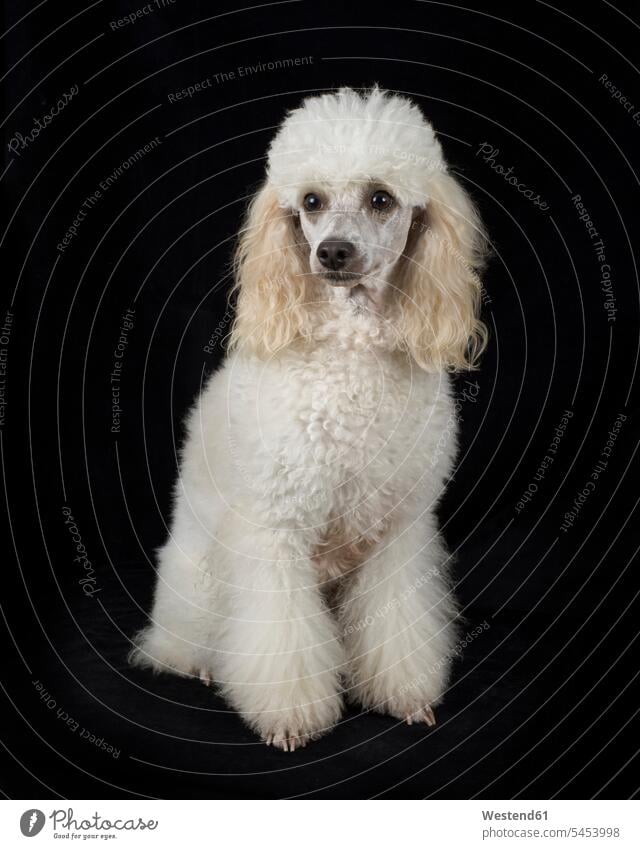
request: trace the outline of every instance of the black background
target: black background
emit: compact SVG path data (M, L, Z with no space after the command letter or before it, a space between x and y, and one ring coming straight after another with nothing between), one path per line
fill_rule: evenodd
M638 353L638 156L640 137L640 89L636 65L640 21L631 4L484 3L468 9L438 2L339 3L302 0L237 10L231 4L177 1L113 32L109 22L144 6L144 2L49 2L43 5L9 2L1 45L5 52L2 244L3 306L13 317L10 338L0 340L7 366L1 448L11 526L3 536L2 601L6 634L2 636L2 793L13 798L206 797L629 797L638 787L637 691L638 401L633 385ZM201 684L127 668L128 639L146 618L154 579L153 553L165 537L183 415L206 377L222 359L230 256L244 206L262 177L266 146L285 112L306 95L344 85L363 87L373 83L412 96L435 124L450 162L478 203L492 239L483 310L492 338L478 373L457 378L462 417L460 463L439 511L445 535L456 556L454 576L469 630L488 623L455 664L455 678L432 731L351 710L333 734L290 756L266 748ZM87 214L64 253L56 248L86 199L125 159L156 137L161 141L115 182ZM121 433L112 433L110 375L123 314L136 309L123 361ZM571 199L579 193L604 244L617 311L608 316L594 244ZM590 477L619 415L626 416L606 467L567 532L560 525ZM6 146L76 84L79 93L18 156ZM96 574L95 594L87 597L62 508L71 510ZM566 409L573 415L533 498L519 513L515 506L535 477ZM494 159L542 197L549 209L537 207L477 154L483 142L499 151ZM311 56L304 65L238 74L237 68ZM209 77L212 86L173 104L167 95ZM629 111L602 82L603 73L632 105ZM473 398L464 394L467 380L478 383ZM236 79L213 78L234 69Z

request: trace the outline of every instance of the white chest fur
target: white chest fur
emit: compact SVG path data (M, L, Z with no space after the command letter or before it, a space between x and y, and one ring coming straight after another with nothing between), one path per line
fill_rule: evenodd
M293 351L267 362L235 358L227 364L228 378L235 391L226 394L228 429L236 499L253 512L267 511L273 522L274 512L284 521L311 525L344 520L351 526L364 527L381 519L401 505L403 500L435 495L449 470L453 439L449 383L447 376L426 374L401 355L371 346L326 344L303 354ZM242 468L234 460L242 457Z

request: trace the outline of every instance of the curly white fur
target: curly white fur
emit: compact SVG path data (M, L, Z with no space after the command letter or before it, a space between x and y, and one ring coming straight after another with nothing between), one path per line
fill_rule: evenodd
M452 468L455 454L455 421L447 370L470 367L485 338L477 314L483 239L479 219L466 193L447 171L435 134L415 105L376 89L363 95L348 90L307 100L286 119L271 147L267 180L250 207L237 254L238 302L230 355L209 383L189 417L170 537L161 551L153 611L132 655L134 662L216 683L227 700L263 739L288 751L327 731L340 719L344 694L361 705L406 720L433 721L432 709L446 690L456 611L447 576L447 557L433 510ZM319 239L344 237L347 230L359 261L357 278L344 285L327 280L313 263ZM378 218L367 206L372 187L384 187L394 198L394 212ZM306 214L302 199L310 189L323 193L324 213Z

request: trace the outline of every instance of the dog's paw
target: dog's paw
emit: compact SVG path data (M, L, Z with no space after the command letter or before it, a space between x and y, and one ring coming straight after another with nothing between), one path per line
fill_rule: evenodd
M352 687L350 693L351 700L362 705L365 709L391 716L406 723L407 725L422 724L432 727L436 725L436 719L433 708L441 699L441 693L431 687L402 686L391 688L385 692L385 682L377 677L367 682L365 686Z
M204 685L210 687L214 687L215 685L214 679L212 673L208 668L204 667L194 667L191 671L192 676L197 680L198 680Z
M310 740L314 739L313 736L305 733L302 734L290 731L283 734L269 734L263 739L267 746L272 746L286 752L293 752L298 748L304 748Z
M432 708L428 704L416 711L406 713L404 719L407 725L424 723L431 727L436 726L436 718Z
M296 709L290 711L279 712L273 716L261 716L258 724L260 728L259 732L262 740L268 745L286 752L292 752L299 748L303 748L310 742L316 740L331 729L337 720L339 714L329 716L324 720L317 716L305 716L304 710Z
M375 708L380 712L385 713L395 718L405 722L407 725L422 724L432 727L436 725L436 719L433 708L426 698L414 697L408 698L404 695L400 696L392 697Z
M133 646L128 656L128 661L131 665L152 670L157 673L167 672L186 677L192 677L194 664L193 653L184 642L178 639L174 639L160 629L153 626L147 626L134 637Z
M291 752L304 747L310 742L316 740L333 728L338 721L342 712L342 697L337 693L318 701L314 701L294 707L278 710L267 711L254 718L250 724L266 744L286 752Z

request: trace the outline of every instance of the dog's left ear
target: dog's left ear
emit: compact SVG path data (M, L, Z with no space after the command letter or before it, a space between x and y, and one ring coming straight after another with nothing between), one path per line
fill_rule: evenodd
M481 286L479 275L487 253L487 242L479 215L470 197L454 177L445 172L435 174L430 185L430 198L425 208L419 210L412 224L405 253L401 261L400 290L398 294L399 329L405 345L417 363L427 371L472 369L486 344L487 332L479 317Z
M235 278L234 290L238 291L235 321L230 336L230 347L244 347L263 357L273 355L304 333L308 319L308 284L301 243L302 237L293 212L279 206L276 190L266 183L258 192L249 206L239 239L234 262Z

